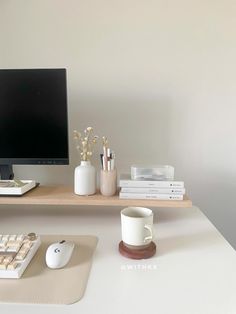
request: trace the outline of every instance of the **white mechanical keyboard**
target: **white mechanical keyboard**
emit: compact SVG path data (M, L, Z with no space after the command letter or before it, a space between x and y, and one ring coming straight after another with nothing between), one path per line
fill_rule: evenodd
M28 265L37 251L41 243L40 237L34 233L29 233L28 235L20 234L10 234L12 235L4 234L0 234L0 278L20 278Z

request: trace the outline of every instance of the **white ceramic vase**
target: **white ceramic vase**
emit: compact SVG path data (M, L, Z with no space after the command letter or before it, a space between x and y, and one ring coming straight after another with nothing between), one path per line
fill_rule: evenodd
M90 161L81 161L81 164L75 168L74 177L74 193L80 195L91 195L96 193L96 172L95 167L91 165Z

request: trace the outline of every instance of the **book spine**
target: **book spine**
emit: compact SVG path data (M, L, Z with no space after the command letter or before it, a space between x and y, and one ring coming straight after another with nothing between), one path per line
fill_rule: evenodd
M128 193L120 192L119 196L121 200L122 199L141 199L166 200L183 200L183 195L171 194L150 194L142 193L144 194L132 193Z
M121 190L121 192L128 193L136 193L157 194L178 194L182 195L185 194L185 189L183 188L173 188L175 189L167 188L150 188L132 187L122 187Z
M182 181L145 181L127 180L123 180L121 179L119 183L119 186L122 187L137 187L162 188L184 188L184 182Z

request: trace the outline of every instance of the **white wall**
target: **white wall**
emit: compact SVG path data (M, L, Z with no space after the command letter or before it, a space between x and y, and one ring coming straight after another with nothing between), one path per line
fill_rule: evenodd
M236 247L235 214L236 143L235 139L236 95L235 85L236 81L236 2L232 0L142 0L21 0L0 0L0 68L66 67L68 71L70 134L74 128L82 129L91 124L99 134L108 136L118 158L118 167L120 171L127 171L133 162L174 164L177 177L185 181L188 193L195 205L199 206L232 244ZM71 167L15 166L15 174L20 177L35 178L43 183L65 182L73 183L73 169L78 162L75 150L71 139Z

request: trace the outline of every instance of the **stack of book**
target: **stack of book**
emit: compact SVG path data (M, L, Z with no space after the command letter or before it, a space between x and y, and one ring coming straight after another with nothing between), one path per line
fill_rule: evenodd
M121 188L119 195L120 199L146 199L169 200L183 200L183 195L185 194L184 181L165 181L143 180L132 180L130 175L123 174L120 177L119 185Z

